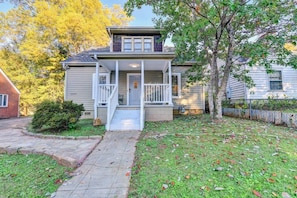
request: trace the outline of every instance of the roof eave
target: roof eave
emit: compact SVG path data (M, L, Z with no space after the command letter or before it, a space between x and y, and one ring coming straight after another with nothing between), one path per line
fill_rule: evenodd
M127 59L151 59L156 58L160 59L163 58L167 59L171 59L175 58L175 54L174 52L156 53L125 53L121 52L117 53L114 52L110 53L92 53L90 54L100 59L120 59L118 58Z

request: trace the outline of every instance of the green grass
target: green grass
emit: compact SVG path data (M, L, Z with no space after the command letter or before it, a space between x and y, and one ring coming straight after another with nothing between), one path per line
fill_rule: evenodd
M105 131L105 126L93 126L93 120L91 119L80 119L77 124L77 128L73 129L71 129L59 132L47 131L42 131L42 134L46 135L50 135L69 136L75 137L82 136L90 136L103 135ZM34 132L38 133L32 128L31 124L28 129L30 132ZM41 134L40 132L39 134Z
M224 117L224 121L220 123L212 123L208 115L200 116L181 116L170 122L148 122L137 145L135 164L132 170L132 176L129 197L227 197L255 197L259 196L266 197L282 196L285 192L292 196L297 196L297 131L285 127L275 126L265 123Z
M13 155L1 154L0 157L0 197L24 198L33 197L49 197L52 193L56 191L57 189L66 178L68 178L67 174L73 169L68 168L58 165L56 161L47 156L33 155L23 155L17 154Z

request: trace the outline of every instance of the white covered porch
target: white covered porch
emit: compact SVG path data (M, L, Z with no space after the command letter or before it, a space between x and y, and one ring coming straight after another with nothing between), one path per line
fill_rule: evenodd
M165 55L155 57L143 58L138 57L132 54L128 54L127 56L114 58L96 55L93 57L97 59L95 78L93 78L94 118L102 117L106 117L106 130L143 130L145 120L153 120L154 114L160 111L159 119L168 120L168 115L172 116L172 97L171 62L173 58L173 54ZM165 109L167 113L164 114L161 109Z

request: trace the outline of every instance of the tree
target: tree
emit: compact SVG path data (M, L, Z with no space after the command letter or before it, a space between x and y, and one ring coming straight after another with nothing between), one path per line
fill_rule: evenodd
M121 7L116 5L110 8L103 6L101 2L97 0L87 0L83 1L79 0L12 0L16 7L6 13L0 13L0 46L0 61L6 62L1 67L10 74L9 76L16 85L21 91L21 102L24 106L24 109L33 107L27 105L32 102L32 104L39 103L45 100L59 101L63 101L64 72L60 62L72 54L76 54L92 47L104 47L108 45L109 37L106 31L106 26L117 25L117 26L126 25L130 22L131 18L127 16ZM30 76L30 80L31 84L27 83L22 78L26 75ZM14 73L21 73L21 75L14 75Z
M222 119L222 108L221 104L225 94L228 79L230 75L246 82L252 87L252 79L245 75L248 71L243 69L239 60L245 59L247 65L252 66L257 64L265 66L268 72L271 72L271 64L274 63L285 65L289 64L296 66L296 57L283 47L286 41L296 41L296 23L297 19L296 8L296 1L292 0L181 0L174 0L170 1L162 0L129 0L125 5L126 12L130 15L135 8L139 8L143 5L151 5L155 14L161 18L155 19L156 25L163 30L163 37L172 36L172 42L175 44L177 57L182 61L190 60L194 60L198 63L190 70L189 77L189 81L203 81L207 83L208 87L208 97L210 113L214 119Z

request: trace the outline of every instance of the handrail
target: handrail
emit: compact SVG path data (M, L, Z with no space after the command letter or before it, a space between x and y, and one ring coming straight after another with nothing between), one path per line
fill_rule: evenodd
M145 84L144 87L144 102L147 103L168 103L170 102L170 98L169 93L170 85L168 84Z
M118 93L118 88L119 87L115 86L109 98L108 99L107 111L107 115L106 130L109 131L110 129L110 125L114 114L117 106L118 104L118 96L117 91Z
M108 99L111 95L114 90L114 89L116 85L114 84L98 84L98 89L97 93L98 99L98 104L100 104L107 103Z

